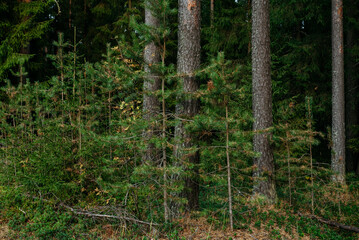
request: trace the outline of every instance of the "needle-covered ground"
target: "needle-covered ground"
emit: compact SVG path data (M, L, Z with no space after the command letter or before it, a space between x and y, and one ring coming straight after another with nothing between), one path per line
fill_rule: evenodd
M160 217L150 222L132 221L137 217L133 216L132 220L121 221L117 219L99 217L99 213L105 209L94 204L83 206L81 211L87 211L95 214L86 216L79 214L80 210L76 212L71 211L63 205L47 200L41 200L22 195L18 197L10 198L6 201L0 201L0 239L37 239L41 240L54 239L65 240L72 239L76 240L81 239L142 239L171 239L175 240L190 239L290 239L359 240L359 234L332 226L313 218L310 209L291 205L283 200L274 205L267 205L247 200L235 206L234 211L234 231L229 230L227 206L216 208L209 204L203 204L200 211L192 212L191 214L181 216L170 224L163 224ZM327 190L321 199L317 192L317 203L314 216L350 226L359 227L359 205L357 188L352 191L341 192L337 195L332 191Z
M125 225L114 222L110 223L99 219L81 219L74 216L69 216L66 226L60 227L65 224L61 220L67 217L60 217L56 223L37 222L36 220L19 223L16 226L14 221L0 222L0 239L89 239L149 239L157 239L161 240L168 239L178 240L187 239L197 240L208 239L298 239L358 239L359 235L348 232L343 232L335 228L329 227L314 220L296 215L290 215L273 208L271 209L257 209L253 216L252 221L245 224L237 225L233 232L228 228L227 223L221 223L212 217L198 217L199 212L189 216L184 216L170 227L165 229L151 226L134 226L129 223Z

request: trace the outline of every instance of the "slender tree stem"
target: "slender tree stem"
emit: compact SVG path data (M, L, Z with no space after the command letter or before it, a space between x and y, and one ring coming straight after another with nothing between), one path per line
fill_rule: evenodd
M166 122L167 118L166 115L166 111L165 100L166 102L165 95L165 78L166 77L162 76L162 106L162 122L163 120L162 127L162 137L163 139L162 148L164 175L163 174L164 182L164 208L165 222L167 223L169 220L168 199L167 184L167 168L166 137ZM165 67L166 46L166 39L164 35L163 45L163 49L161 57L162 61L162 67ZM165 25L166 21L166 16L164 13L163 21L163 25Z
M62 124L64 124L64 88L64 69L63 52L63 33L59 33L59 41L58 56L60 63L60 70L61 88L61 94L62 114Z
M226 102L225 110L226 112L226 122L225 120L226 128L226 149L227 167L227 174L228 192L229 211L230 224L230 227L233 232L233 217L232 202L231 183L231 169L229 151L229 132L228 113L228 102Z
M314 187L313 170L313 166L312 147L312 142L313 138L312 133L312 122L311 103L311 99L307 97L308 118L309 130L309 138L310 144L309 142L310 158L310 170L311 188L311 206L312 214L314 214Z
M166 120L165 93L164 89L165 83L165 79L163 76L162 81L162 121L163 119L162 128L162 136L163 140L162 147L163 166L164 172L163 176L164 180L164 208L165 222L167 223L169 219L168 203L167 184L167 172L166 174L167 168L167 164L166 145Z
M74 50L73 65L74 68L73 73L73 95L75 98L75 89L76 73L76 57L77 59L76 52L76 44L77 46L76 39L76 27L74 27L74 44L73 46Z
M108 113L109 111L108 120L108 133L110 137L111 134L111 123L112 119L111 104L111 89L109 89L108 96ZM110 141L109 145L110 144L110 158L112 161L112 145Z
M290 134L288 128L288 123L286 123L286 147L287 153L288 175L288 182L289 196L289 200L290 206L292 205L292 201L291 186L291 177L290 160L290 151L289 142Z

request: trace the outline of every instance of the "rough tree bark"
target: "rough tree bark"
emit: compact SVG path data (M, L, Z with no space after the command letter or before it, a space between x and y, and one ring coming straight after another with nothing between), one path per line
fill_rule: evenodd
M260 154L258 157L254 158L254 163L255 169L253 175L255 179L254 190L254 195L261 195L266 197L269 202L274 202L276 197L274 178L274 161L269 139L271 135L267 130L272 126L272 94L271 86L270 33L269 6L269 0L253 0L252 5L252 84L254 125L253 128L255 132L253 146L254 144L254 151Z
M144 68L147 75L144 81L143 90L144 90L143 105L143 118L149 122L150 124L149 128L144 132L144 140L147 141L151 139L154 135L158 129L158 126L152 125L154 124L152 120L159 114L160 110L160 103L157 97L154 95L156 91L160 90L161 86L161 80L156 72L151 67L160 62L160 49L153 41L145 46L144 54L144 58L145 66ZM160 25L159 21L152 12L153 5L150 5L155 1L145 1L145 24L151 27L156 28ZM143 161L155 161L157 158L158 150L156 150L154 144L148 142L147 148L143 156Z
M194 142L193 136L185 130L184 125L187 119L189 119L199 113L199 101L192 95L198 90L198 83L195 77L195 72L200 66L200 0L179 0L178 3L179 19L178 42L178 48L177 71L181 78L181 83L183 87L183 96L178 97L179 101L176 107L176 116L181 119L179 124L175 127L175 138L179 140L175 149L175 156L181 165L185 166L184 162L195 165L199 163L199 152L193 149L197 147ZM198 170L196 166L192 170L191 176L186 179L184 194L188 201L188 209L196 209L198 206L199 193L198 176ZM189 153L187 151L191 149Z
M332 140L333 144L332 153L332 160L331 167L333 172L332 181L336 183L343 184L345 183L345 109L344 86L344 60L343 37L343 4L342 0L332 0Z

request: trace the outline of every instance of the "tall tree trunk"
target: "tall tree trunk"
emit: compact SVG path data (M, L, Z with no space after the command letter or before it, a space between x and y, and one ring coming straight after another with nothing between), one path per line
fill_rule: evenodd
M252 84L254 125L253 128L255 132L253 146L254 144L254 151L260 154L258 157L254 158L255 171L253 175L255 179L254 189L253 190L255 195L264 195L270 202L274 202L276 197L274 177L274 164L272 150L270 144L270 137L271 135L268 130L272 125L272 104L271 81L271 74L270 43L270 31L269 8L269 0L253 0L252 3Z
M342 0L332 0L332 135L333 148L331 168L333 172L332 181L341 184L345 184L345 111L344 88L344 60L343 37L343 5Z
M179 10L178 50L177 70L179 75L181 75L181 83L183 87L183 96L179 97L179 102L176 107L176 116L180 118L180 122L175 129L175 137L180 140L176 145L175 156L181 165L185 162L196 165L199 163L199 152L193 149L197 147L194 142L193 136L184 129L185 120L194 117L199 111L199 103L197 98L193 95L198 89L198 83L195 78L195 72L200 66L200 9L200 0L178 0ZM198 206L199 193L198 176L198 168L195 166L192 170L192 174L186 180L184 194L188 201L188 209L196 209ZM190 153L187 152L190 148Z
M356 162L359 156L348 147L349 141L356 137L354 132L353 127L358 124L358 113L357 109L358 105L358 101L356 97L358 93L357 87L358 83L358 79L355 75L355 64L352 53L353 49L355 36L355 32L354 27L352 23L348 23L348 28L346 32L346 64L346 93L345 95L346 97L345 101L346 107L345 106L346 113L345 117L346 123L346 171L351 172L355 171ZM350 0L352 1L348 1L348 6L347 15L349 19L354 17L353 11L354 1Z
M160 108L160 103L157 97L154 95L156 91L160 90L161 86L161 81L157 73L153 71L152 66L158 64L160 61L160 49L154 42L150 42L145 48L144 52L145 70L147 74L144 83L143 88L144 92L143 107L143 116L150 124L149 128L144 132L144 137L145 141L150 140L154 135L157 128L158 131L158 126L152 126L153 118L159 114ZM145 23L149 26L155 28L159 27L160 24L158 19L154 15L151 10L156 6L152 6L154 1L146 1L145 12ZM158 152L155 148L154 144L149 143L145 152L143 156L144 161L152 160L153 161L157 159L157 154Z

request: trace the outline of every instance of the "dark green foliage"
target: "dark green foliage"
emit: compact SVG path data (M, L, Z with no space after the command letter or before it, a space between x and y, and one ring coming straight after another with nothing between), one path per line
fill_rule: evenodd
M210 12L209 1L205 1L203 4L203 14L204 22L203 27L204 43L203 47L207 62L219 52L224 52L227 59L236 60L240 60L242 63L248 60L250 48L249 41L250 43L250 17L251 19L250 13L251 7L249 1L233 1L226 0L222 1L214 1L215 6L213 27L210 24Z
M191 214L193 218L204 218L213 228L225 231L228 224L228 204L226 146L226 107L228 107L229 151L232 181L234 228L249 232L266 231L270 239L291 238L309 237L317 239L357 239L354 234L336 229L297 214L312 212L323 218L354 226L359 222L358 196L359 178L353 173L347 174L347 188L330 185L330 136L323 135L330 124L330 4L325 1L271 1L271 38L274 122L272 142L276 167L277 205L273 208L265 206L260 199L256 202L251 201L253 181L252 174L252 159L257 154L252 151L252 136L250 42L250 1L215 0L214 23L210 23L210 1L202 1L202 67L196 74L201 89L193 94L201 101L200 115L186 121L186 130L193 135L198 148L184 149L188 155L199 149L201 160L198 165L177 162L173 156L175 142L174 129L178 121L175 116L175 106L183 93L175 66L177 50L177 1L157 0L153 11L160 20L160 27L154 30L143 24L143 1L131 1L97 0L70 1L58 0L60 10L54 1L34 0L30 3L3 0L0 5L0 222L4 220L11 228L11 239L105 239L109 228L117 231L121 239L154 238L185 239L181 223L176 223L176 219L157 227L122 221L99 218L89 218L73 214L65 205L80 210L119 216L126 216L156 224L164 222L164 187L168 194L168 205L179 205L180 212L185 210L186 199L181 195L184 177L193 175L193 169L199 168L200 210ZM152 40L160 47L163 62L150 67L164 82L164 91L150 92L165 102L165 115L159 113L149 121L143 120L143 83L145 75L142 49ZM142 156L149 142L160 152L154 162L142 162ZM357 29L358 1L354 0L353 15L348 19L344 13L347 28ZM359 57L359 43L356 37L349 53L357 68ZM353 125L354 136L347 144L357 152L359 147L357 126ZM156 125L161 131L149 140L143 138L144 131ZM162 125L164 115L166 125L163 136ZM163 151L166 151L166 168L163 160Z
M0 22L0 43L0 77L2 78L8 74L8 71L18 64L22 64L26 61L28 61L31 56L26 49L29 45L31 40L37 39L41 38L46 31L48 31L51 20L43 18L43 15L50 6L50 1L33 1L29 3L20 3L17 1L2 1L0 4L0 13L1 17Z
M229 134L230 159L232 166L232 185L235 193L233 197L235 202L241 202L249 194L248 190L251 184L245 184L251 177L250 159L253 155L251 143L251 124L250 109L248 109L249 83L245 78L245 71L243 67L225 59L223 53L220 53L203 71L202 77L208 80L206 85L200 91L201 101L203 105L201 114L195 118L194 122L189 126L191 131L195 132L200 142L200 151L202 158L200 172L200 176L203 182L203 192L214 192L217 194L205 194L209 198L204 200L204 206L208 204L218 206L222 206L227 203L227 183L226 172L227 170L225 142L226 135L225 114L225 107L227 104L229 111Z

